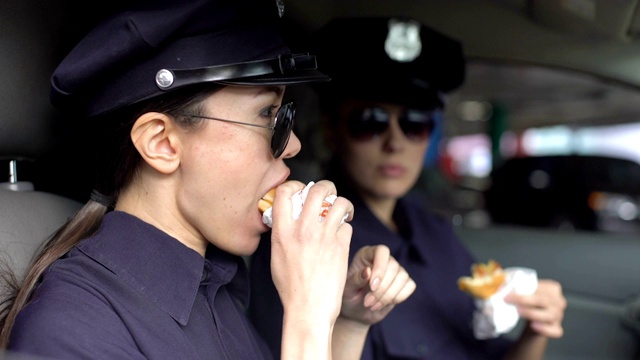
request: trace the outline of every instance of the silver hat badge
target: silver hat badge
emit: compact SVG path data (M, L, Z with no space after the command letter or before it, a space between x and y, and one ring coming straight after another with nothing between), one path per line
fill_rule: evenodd
M421 54L422 46L420 35L420 23L414 20L407 20L391 19L388 24L389 29L385 43L385 50L388 56L393 60L400 62L411 62Z

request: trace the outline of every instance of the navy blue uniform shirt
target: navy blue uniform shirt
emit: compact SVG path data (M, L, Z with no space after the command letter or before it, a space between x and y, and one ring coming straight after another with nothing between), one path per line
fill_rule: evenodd
M362 356L363 360L402 359L435 359L440 360L501 359L513 342L502 338L485 341L475 340L472 330L473 299L458 289L456 280L461 276L468 276L474 259L456 236L448 222L440 217L426 211L422 204L407 197L399 200L394 215L402 234L394 233L382 224L356 195L346 192L347 188L338 187L344 196L351 200L355 208L355 215L352 224L354 231L351 243L350 259L361 246L383 244L389 247L393 256L401 263L416 282L418 287L409 299L395 307L383 321L371 327ZM269 241L262 241L250 264L252 293L260 292L261 301L250 306L250 318L277 354L279 350L282 309L273 284L269 282Z
M101 226L95 235L82 241L64 257L54 263L45 273L30 302L19 314L10 338L10 350L57 359L270 359L271 354L246 317L245 311L248 300L248 288L246 267L242 258L228 254L210 245L205 258L162 231L126 213L114 211L105 215Z

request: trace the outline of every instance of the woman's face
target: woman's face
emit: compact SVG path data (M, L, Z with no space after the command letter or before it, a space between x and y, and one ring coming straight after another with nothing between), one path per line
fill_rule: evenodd
M261 197L270 189L284 182L291 172L282 159L292 157L300 151L301 143L293 133L280 159L273 159L270 146L273 133L268 129L207 119L200 130L184 133L186 141L181 141L183 154L180 166L180 183L176 204L197 238L205 239L227 252L239 255L249 255L256 250L261 233L269 229L262 223L257 204ZM262 125L271 125L282 101L284 87L257 86L253 87L227 86L205 100L203 116Z
M399 119L408 110L403 106L391 104L360 101L346 101L339 110L339 117L333 137L333 149L341 160L344 170L356 186L358 191L365 199L386 200L391 199L395 200L406 194L413 186L417 180L422 168L425 154L429 141L429 136L407 138L401 129ZM374 109L379 114L388 114L389 122L386 130L381 130L378 135L354 137L352 133L357 130L348 131L350 118L358 117L364 109Z

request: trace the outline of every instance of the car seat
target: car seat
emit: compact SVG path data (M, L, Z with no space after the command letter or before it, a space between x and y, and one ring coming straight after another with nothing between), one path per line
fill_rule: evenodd
M2 47L0 54L0 95L0 124L0 264L11 267L20 280L29 263L39 247L50 235L81 207L81 203L71 198L50 192L39 190L29 178L40 157L47 153L57 141L61 123L49 102L49 77L58 60L58 41L53 36L59 32L54 27L60 25L51 20L54 2L48 5L40 2L11 0L0 2L0 43ZM59 172L45 175L51 178L63 177Z

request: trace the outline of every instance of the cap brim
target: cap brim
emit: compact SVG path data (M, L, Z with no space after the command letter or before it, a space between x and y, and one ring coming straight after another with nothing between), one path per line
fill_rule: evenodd
M346 79L342 76L342 81L337 77L327 84L318 84L317 88L323 97L335 99L342 99L355 98L368 101L400 104L412 107L423 108L441 108L445 105L442 100L442 93L436 89L418 85L409 79L402 78L398 79L387 77L378 76L377 78L370 78Z
M249 77L219 81L217 83L232 85L289 85L319 82L326 82L332 79L318 70L312 69L308 70L301 70L291 74L271 74L252 77Z

